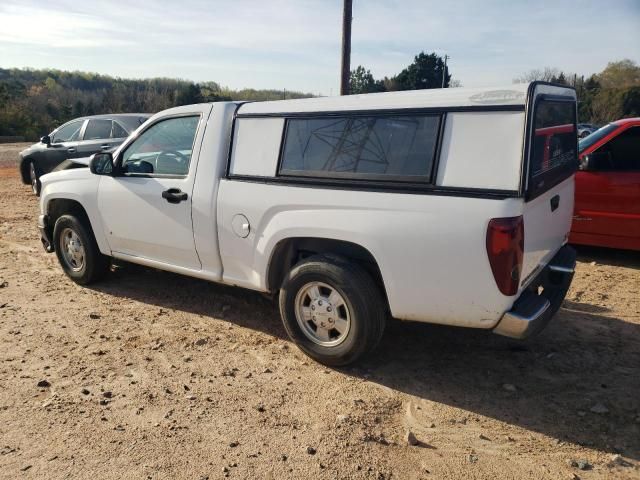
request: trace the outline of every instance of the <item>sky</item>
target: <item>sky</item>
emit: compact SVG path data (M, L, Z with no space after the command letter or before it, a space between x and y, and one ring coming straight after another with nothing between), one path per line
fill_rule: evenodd
M48 0L0 0L0 67L23 67L89 71L127 78L171 77L197 81L214 81L231 88L275 88L329 95L338 93L341 40L342 0ZM377 78L398 74L421 51L450 55L450 73L466 87L505 86L525 71L548 66L587 76L600 71L611 61L628 58L640 64L640 0L510 0L353 0L352 55L351 66L364 65Z

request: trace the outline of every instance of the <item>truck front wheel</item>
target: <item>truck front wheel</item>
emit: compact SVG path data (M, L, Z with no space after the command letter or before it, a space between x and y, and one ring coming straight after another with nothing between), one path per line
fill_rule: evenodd
M99 250L91 229L76 217L72 215L62 215L57 220L54 227L53 238L55 249L59 262L67 276L80 285L86 285L102 278L108 271L110 267L110 261L109 257L102 255Z
M323 364L330 366L339 366L352 363L375 348L383 334L386 317L386 311L382 295L372 278L365 269L340 257L316 255L306 259L294 267L287 276L280 291L279 302L281 315L285 329L292 340L310 357Z

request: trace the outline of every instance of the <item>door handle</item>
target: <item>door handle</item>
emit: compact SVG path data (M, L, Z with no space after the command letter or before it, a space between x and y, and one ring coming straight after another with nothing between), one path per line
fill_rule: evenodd
M550 199L550 204L551 210L552 212L556 210L558 208L560 201L560 196L558 195L556 195Z
M188 197L187 193L183 192L179 189L175 188L171 188L162 192L162 198L166 199L169 203L176 204L182 201L187 201Z
M73 153L77 150L73 147L69 147L71 148L68 148L68 152L71 153Z
M108 144L103 144L102 146L101 144L101 149L104 149L102 150L110 148L110 145Z

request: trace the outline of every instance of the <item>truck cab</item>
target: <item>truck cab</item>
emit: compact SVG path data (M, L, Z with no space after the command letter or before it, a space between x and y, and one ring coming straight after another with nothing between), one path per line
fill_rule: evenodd
M387 318L487 329L519 339L540 332L560 306L572 278L576 255L566 245L573 209L574 175L577 168L576 100L574 89L537 82L498 89L447 89L252 103L219 102L174 108L153 116L114 152L94 155L88 169L69 170L42 177L40 229L46 251L55 251L66 274L80 285L96 281L107 273L112 258L277 295L284 326L291 337L306 354L327 365L345 365L372 351L381 339Z

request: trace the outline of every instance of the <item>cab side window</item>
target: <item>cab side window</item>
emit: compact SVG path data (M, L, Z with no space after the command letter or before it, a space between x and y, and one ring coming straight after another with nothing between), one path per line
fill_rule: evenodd
M200 116L170 118L156 123L142 133L132 144L127 147L122 156L122 167L125 173L131 175L161 175L184 176L188 174L195 136Z
M604 160L598 162L598 170L605 171L640 171L640 127L631 127L598 149L595 153L602 153L599 159Z
M54 133L51 140L52 143L60 143L65 142L76 141L79 139L80 131L85 120L79 120L77 121L73 121L63 126Z

